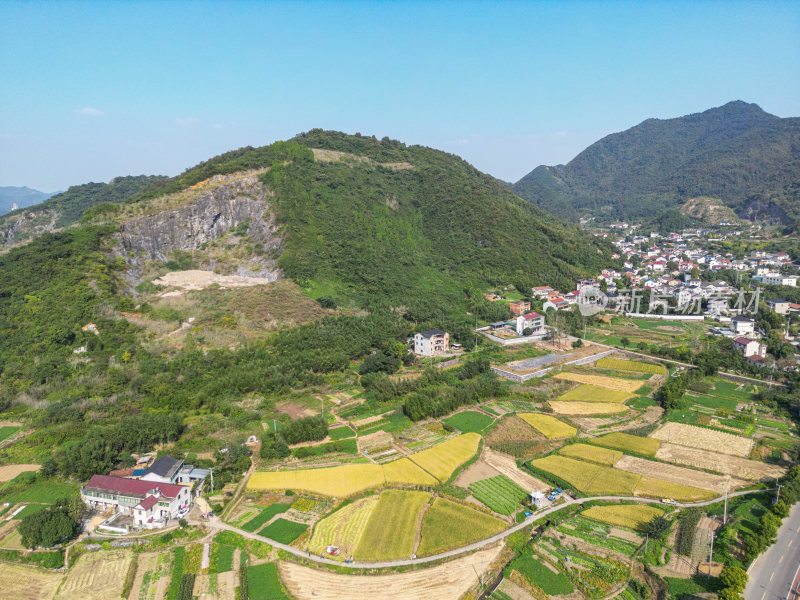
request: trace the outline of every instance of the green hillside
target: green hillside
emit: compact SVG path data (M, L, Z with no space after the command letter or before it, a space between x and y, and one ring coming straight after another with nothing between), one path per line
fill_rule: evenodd
M704 112L673 119L650 119L625 131L610 135L590 146L566 165L555 167L538 167L511 187L517 194L545 209L564 216L591 215L609 219L643 220L656 217L692 198L702 196L718 198L743 218L778 221L793 227L800 225L800 118L780 118L765 112L756 105L737 101Z

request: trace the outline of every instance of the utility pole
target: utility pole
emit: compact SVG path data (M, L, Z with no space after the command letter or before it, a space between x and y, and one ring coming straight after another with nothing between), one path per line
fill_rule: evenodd
M649 534L646 535L645 553L644 551L645 557L647 554L647 552L649 540Z
M730 475L728 475L728 481L726 482L725 495L724 509L723 526L726 524L727 520L728 494L729 490L729 485Z
M708 571L707 576L710 580L710 571L713 552L713 547L714 537L715 537L712 533L711 538L711 544L710 548L708 566Z

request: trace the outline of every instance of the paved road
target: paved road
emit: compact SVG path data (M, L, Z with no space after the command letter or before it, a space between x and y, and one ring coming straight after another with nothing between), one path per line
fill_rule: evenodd
M255 533L248 532L223 522L217 517L213 517L211 521L201 522L213 528L231 531L250 539L264 542L297 556L313 562L355 569L368 568L389 568L403 566L424 564L456 556L491 545L545 517L575 504L580 504L590 501L621 501L646 502L653 503L652 499L638 497L618 496L597 496L593 497L572 499L562 504L539 511L524 521L498 534L466 546L432 556L413 559L366 563L355 562L347 564L326 557L312 554L288 545L280 543ZM696 507L709 505L720 501L719 497L707 501L692 503L674 503L675 507ZM729 494L729 498L748 494L764 492L764 490L739 491Z
M753 562L748 571L750 577L749 582L744 594L746 600L793 600L790 593L794 592L796 598L800 598L800 591L797 587L800 568L800 504L795 504L779 531L777 541Z

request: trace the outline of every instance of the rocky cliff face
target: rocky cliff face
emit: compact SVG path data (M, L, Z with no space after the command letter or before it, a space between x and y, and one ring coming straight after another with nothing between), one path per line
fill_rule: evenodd
M47 209L40 210L29 210L24 212L11 214L0 218L0 249L6 249L22 243L44 233L56 230L55 223L59 216L58 211Z
M141 279L141 269L149 261L168 262L176 251L198 253L201 267L212 270L232 271L239 275L265 277L274 280L282 276L275 263L282 248L282 240L269 209L268 194L256 175L216 177L194 192L192 202L152 214L123 221L116 236L118 242L115 253L122 257L129 266L128 278L132 283ZM257 253L250 252L244 261L238 254L234 268L225 268L222 252L210 251L208 247L233 231L247 235L247 242L259 247ZM238 236L231 242L231 247L239 245L241 241Z

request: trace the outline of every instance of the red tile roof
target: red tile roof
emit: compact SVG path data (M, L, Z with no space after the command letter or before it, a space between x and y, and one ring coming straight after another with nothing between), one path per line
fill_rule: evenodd
M166 498L175 498L183 487L179 485L124 478L102 475L93 475L85 487L93 488L110 491L110 492L125 493L143 496L147 495L153 490L158 489Z
M141 501L137 507L142 509L147 510L154 506L158 501L157 497L151 495L146 497L143 501Z
M742 336L741 336L734 338L734 342L742 345L746 345L749 344L752 340Z

